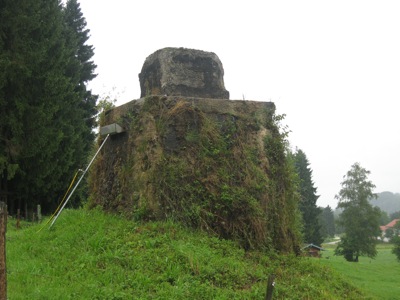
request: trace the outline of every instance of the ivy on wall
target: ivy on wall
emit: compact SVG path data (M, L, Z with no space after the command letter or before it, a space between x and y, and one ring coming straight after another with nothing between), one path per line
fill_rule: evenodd
M260 248L285 252L297 251L299 243L299 236L296 182L295 173L285 153L287 132L282 132L279 124L282 116L275 116L273 111L264 108L260 109L254 102L244 101L236 104L234 111L220 106L211 111L204 109L200 103L184 99L151 96L146 98L143 103L130 106L120 119L129 130L124 136L117 137L108 147L94 168L91 179L92 195L92 206L99 205L106 209L123 213L130 217L142 219L172 219L195 228L200 228L218 236L236 240L245 248ZM227 106L227 102L212 102L212 105ZM101 186L102 182L109 181L109 185Z

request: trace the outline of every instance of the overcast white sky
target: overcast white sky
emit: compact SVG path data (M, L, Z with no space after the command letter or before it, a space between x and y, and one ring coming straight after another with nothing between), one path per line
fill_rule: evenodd
M278 114L287 114L284 123L292 131L289 137L292 146L302 149L308 157L313 174L313 179L319 195L318 205L336 207L337 202L334 198L341 188L340 183L353 163L358 162L371 173L369 178L376 186L375 192L390 191L396 193L400 192L400 118L400 2L396 0L363 1L341 0L265 1L171 0L142 0L138 1L122 0L105 1L91 0L79 0L91 34L90 42L95 48L94 60L97 65L98 77L89 85L96 94L110 93L114 87L118 96L118 105L140 97L140 89L138 75L147 56L164 47L183 47L215 52L221 60L225 71L225 87L230 93L230 100L251 100L275 102Z

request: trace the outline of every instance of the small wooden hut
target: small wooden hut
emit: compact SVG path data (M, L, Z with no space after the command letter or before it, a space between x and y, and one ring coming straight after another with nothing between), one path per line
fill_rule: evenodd
M323 248L313 244L309 244L302 248L302 250L307 256L312 257L320 257L320 251L326 251Z

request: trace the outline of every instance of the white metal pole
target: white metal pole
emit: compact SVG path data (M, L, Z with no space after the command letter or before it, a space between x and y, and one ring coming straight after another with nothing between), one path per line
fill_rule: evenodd
M60 209L57 214L54 218L49 228L51 228L61 213L65 206L68 202L74 192L80 183L86 173L90 167L96 157L100 151L107 140L109 136L109 134L108 134L97 151L92 159L86 168L78 181L75 185L73 189L64 203Z

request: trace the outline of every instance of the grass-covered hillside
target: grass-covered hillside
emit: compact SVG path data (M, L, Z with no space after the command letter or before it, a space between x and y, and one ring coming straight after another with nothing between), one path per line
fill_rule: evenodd
M281 256L253 251L246 252L233 242L212 237L200 232L186 229L178 224L167 222L138 223L113 215L106 214L99 210L65 210L52 229L45 228L38 232L42 225L23 224L22 229L16 230L14 220L9 221L7 236L8 299L188 299L264 299L268 276L276 273L276 282L273 299L364 299L363 295L339 275L319 263L318 259L300 258L289 256Z

